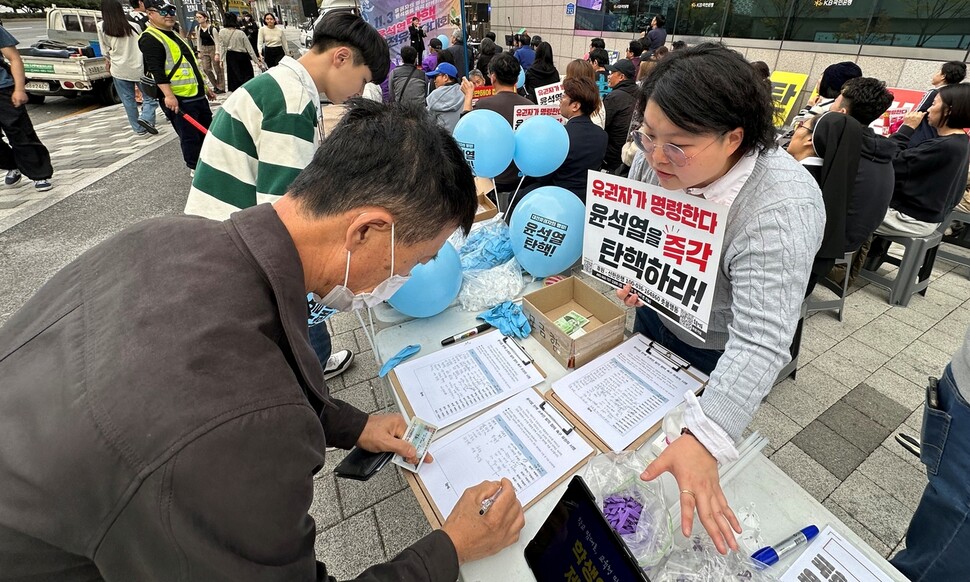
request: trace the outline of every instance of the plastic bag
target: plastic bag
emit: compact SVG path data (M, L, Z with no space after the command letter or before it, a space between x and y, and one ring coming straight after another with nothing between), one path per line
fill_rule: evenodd
M588 462L583 476L604 515L621 537L641 566L647 568L655 565L662 560L672 546L672 526L670 516L659 482L644 482L638 477L650 461L644 454L637 452L609 453L595 457Z
M513 258L505 263L494 268L482 270L463 271L463 282L458 299L462 309L469 311L484 311L506 301L512 300L521 294L525 286L521 268L516 260Z
M651 572L652 579L656 582L730 582L738 580L753 582L777 582L777 578L769 573L756 567L755 563L747 555L731 551L725 556L718 553L711 540L698 534L689 539L687 547L675 549L667 558L666 562Z

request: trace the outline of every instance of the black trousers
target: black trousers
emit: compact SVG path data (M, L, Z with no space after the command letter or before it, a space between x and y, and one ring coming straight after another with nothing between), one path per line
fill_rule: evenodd
M263 54L264 60L267 68L273 67L279 64L280 60L286 55L283 47L264 47Z
M0 89L0 129L6 140L0 139L0 168L8 171L17 169L33 181L52 178L53 170L49 152L40 140L34 129L25 106L14 107L12 103L13 87Z
M175 113L166 107L163 99L158 100L162 110L173 126L180 140L183 157L187 166L194 170L197 164L205 135L200 130L184 119L182 115ZM179 99L179 108L181 112L189 115L207 129L212 122L212 114L207 100L204 96L187 100Z
M254 77L254 73L253 64L248 52L226 51L227 87L228 91L234 91L246 82L250 80Z

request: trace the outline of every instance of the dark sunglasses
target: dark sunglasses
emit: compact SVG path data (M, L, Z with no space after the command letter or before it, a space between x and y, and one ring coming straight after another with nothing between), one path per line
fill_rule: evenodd
M149 9L149 11L155 11L160 15L164 17L172 17L176 16L177 12L177 8L173 6L165 7L158 9Z

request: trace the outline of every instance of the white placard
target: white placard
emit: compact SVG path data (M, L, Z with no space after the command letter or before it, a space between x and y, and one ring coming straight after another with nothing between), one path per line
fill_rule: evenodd
M590 172L587 189L587 208L583 255L583 271L618 288L630 283L644 302L673 322L700 339L705 339L709 323L729 208L699 197L600 172Z
M561 100L564 94L564 90L561 83L556 83L536 88L535 90L537 101L537 105L542 106L559 106Z
M518 129L521 124L528 118L541 115L555 117L559 122L564 124L567 120L561 116L559 105L557 104L553 106L521 105L514 106L513 113L513 130Z

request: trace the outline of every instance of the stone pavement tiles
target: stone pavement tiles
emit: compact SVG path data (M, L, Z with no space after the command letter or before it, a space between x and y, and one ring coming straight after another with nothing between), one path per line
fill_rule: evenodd
M36 192L32 182L25 177L17 186L9 187L0 184L0 233L85 188L178 137L159 108L156 116L159 135L137 136L130 128L123 106L119 104L76 115L64 117L35 127L39 137L50 152L54 173L51 181L54 188L46 192ZM158 172L189 171L180 156L169 165L158 168ZM220 106L217 102L211 104L213 112Z
M902 548L906 529L926 482L925 471L917 458L900 447L892 436L900 431L919 436L926 376L941 374L970 323L970 269L938 260L927 296L915 296L907 308L888 306L886 290L864 283L853 288L846 301L845 321L840 323L832 313L818 313L807 318L797 377L777 384L759 410L749 430L759 431L771 440L764 454L885 557ZM332 470L346 452L332 451L315 482L316 496L310 511L318 525L317 555L337 578L352 578L370 565L390 558L431 530L397 467L389 466L367 483L333 479ZM353 349L358 354L356 363L345 375L330 381L335 395L368 411L383 410L386 396L370 346L355 316L343 313L330 320L335 349ZM603 285L591 283L608 298L612 293Z

